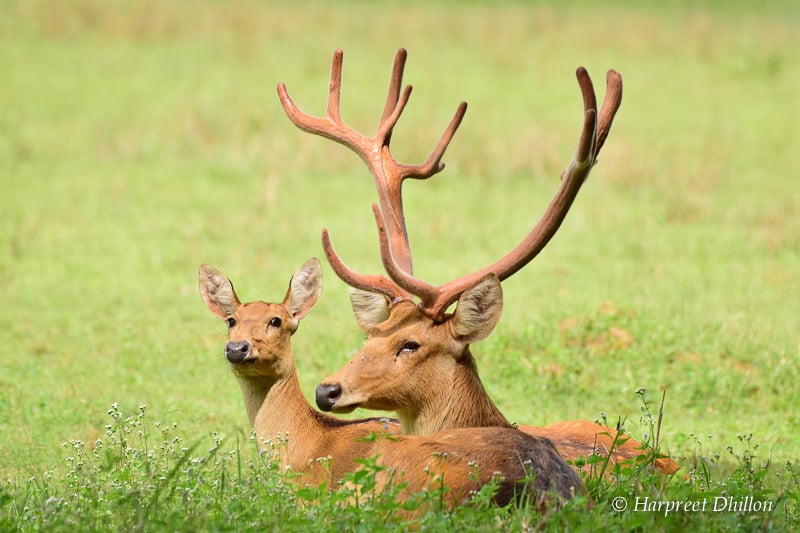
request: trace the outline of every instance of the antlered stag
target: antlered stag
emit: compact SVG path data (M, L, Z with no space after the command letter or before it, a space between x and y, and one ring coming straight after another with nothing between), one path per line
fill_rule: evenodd
M346 473L358 469L357 459L377 456L379 464L387 468L378 473L379 484L409 483L400 496L407 496L427 488L433 489L443 480L449 491L444 495L448 505L455 505L467 500L471 493L492 479L500 479L495 501L503 506L524 494L540 505L553 496L562 499L585 493L581 480L563 460L549 441L506 428L476 428L448 430L425 436L399 435L396 423L378 419L342 420L325 415L313 409L301 392L290 341L301 320L315 304L321 294L322 276L319 262L312 258L296 272L282 303L251 302L241 303L230 281L213 267L202 265L199 271L199 287L202 298L211 311L228 324L228 340L224 353L241 388L247 412L261 447L275 453L282 468L303 474L300 482L316 485L325 481L333 489ZM389 436L385 438L364 439L373 434ZM269 448L268 442L280 443Z
M410 96L411 87L400 90L406 57L406 50L399 50L395 58L387 99L379 127L372 138L359 133L343 122L340 111L342 52L334 53L326 118L313 117L298 110L282 83L277 87L280 99L291 121L302 130L332 139L354 150L366 163L375 180L381 209L373 207L380 238L382 262L389 278L379 275L363 275L348 268L335 252L327 231L323 230L323 245L328 261L339 277L353 288L351 299L358 323L368 336L365 345L342 370L322 382L317 390L317 405L325 411L348 412L358 407L397 411L403 433L422 434L459 427L512 426L484 390L469 345L486 337L495 327L502 310L501 282L529 263L555 234L591 170L606 139L622 96L622 78L615 70L608 71L606 96L599 112L591 79L585 69L579 68L576 73L584 104L583 128L573 158L562 175L561 184L538 223L516 248L493 264L437 287L414 277L401 196L402 183L406 178L427 179L444 168L441 159L467 108L463 102L428 160L417 166L396 163L389 148L392 131ZM633 458L643 454L642 445L632 439L618 439L614 430L590 421L576 420L555 423L545 427L519 426L524 432L552 439L562 456L572 460L592 453L613 451L612 460ZM679 466L668 458L658 458L655 465L664 472L674 472ZM455 312L448 315L447 310L457 300Z

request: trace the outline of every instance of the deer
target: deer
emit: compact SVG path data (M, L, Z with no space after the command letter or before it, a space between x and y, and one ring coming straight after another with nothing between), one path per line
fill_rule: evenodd
M343 53L337 49L332 61L326 117L316 117L304 112L292 101L284 83L278 85L278 97L290 121L301 130L339 142L360 156L372 174L380 203L372 207L378 229L382 264L387 275L357 273L346 265L336 252L327 229L322 232L324 254L337 276L351 287L351 302L357 323L368 338L362 347L340 371L324 379L316 389L316 405L325 412L348 413L359 407L396 412L403 433L421 435L462 427L517 427L527 434L550 439L565 459L573 462L594 453L602 453L614 462L637 458L644 453L642 444L605 425L585 420L559 421L543 427L511 424L491 399L481 381L470 345L487 337L498 323L502 309L502 282L531 262L555 235L590 172L607 137L622 98L622 75L610 69L606 77L606 94L599 112L591 78L584 67L577 68L576 75L583 100L583 125L576 150L566 169L562 172L560 185L539 221L512 251L488 266L438 286L415 278L402 201L402 184L406 178L426 180L444 169L442 158L466 112L467 102L462 102L427 160L417 166L397 163L390 150L391 134L411 95L411 84L401 88L407 53L403 48L395 55L385 106L376 133L371 137L357 131L343 121L340 108ZM680 466L667 457L656 457L655 466L660 471L672 475Z
M382 489L393 483L408 483L399 496L407 497L443 483L448 487L444 501L451 507L466 502L473 493L492 480L499 484L493 500L501 506L526 497L542 508L587 493L579 477L564 461L549 441L506 428L459 428L421 436L400 434L396 421L374 418L346 420L323 414L313 408L301 391L291 343L300 321L318 301L323 286L320 261L313 257L297 270L281 303L253 302L242 304L231 281L214 267L203 265L199 268L199 288L201 297L212 313L227 324L229 336L223 353L240 387L248 417L262 451L275 458L283 471L289 470L299 475L296 481L317 486L324 482L331 491L340 484L347 474L359 468L359 459L376 457L382 469L376 479Z

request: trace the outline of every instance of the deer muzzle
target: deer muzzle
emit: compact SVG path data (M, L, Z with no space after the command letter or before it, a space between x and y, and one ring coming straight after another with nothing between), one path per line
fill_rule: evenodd
M320 384L316 389L316 403L319 409L325 412L330 412L333 408L337 400L341 398L342 389L339 384Z
M233 342L235 341L229 341L225 347L225 356L228 361L232 363L242 363L251 353L251 346L249 342L245 341Z

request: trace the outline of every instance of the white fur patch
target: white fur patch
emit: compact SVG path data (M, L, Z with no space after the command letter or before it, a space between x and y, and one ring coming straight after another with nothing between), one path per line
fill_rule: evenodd
M219 302L225 307L228 314L232 313L236 299L234 295L232 286L228 281L228 280L218 275L214 280L217 284L217 289L215 295Z
M315 257L308 261L296 272L292 278L287 296L285 300L288 312L295 318L299 320L315 305L318 300L322 290L322 275L320 263Z
M354 288L350 288L350 298L353 311L358 324L364 333L368 334L376 326L389 318L389 303L383 295L369 292Z
M463 293L458 302L453 324L455 333L458 337L466 342L474 342L482 339L489 335L496 325L502 312L502 290L499 280L495 274L489 274L483 278L472 287Z
M219 270L207 265L200 266L199 279L201 296L211 310L216 314L222 318L232 315L240 303L231 283Z

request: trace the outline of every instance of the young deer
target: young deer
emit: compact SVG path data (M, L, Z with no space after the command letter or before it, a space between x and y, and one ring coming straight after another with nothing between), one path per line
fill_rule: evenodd
M379 127L372 138L359 133L342 121L340 110L342 51L334 53L326 118L305 115L292 101L282 83L278 87L279 97L288 116L297 127L346 145L364 160L375 180L381 209L373 206L380 237L382 262L389 277L358 274L347 267L335 252L327 231L323 230L323 245L328 261L339 277L353 288L351 299L358 323L368 336L364 347L342 370L322 382L316 393L317 405L325 411L348 412L357 407L397 411L403 433L424 434L458 427L512 426L484 390L469 344L485 338L495 327L502 309L501 282L529 263L555 234L591 170L606 139L622 96L622 78L616 71L608 71L606 96L599 112L592 82L586 70L580 67L576 73L584 104L583 128L572 160L562 175L561 185L538 223L514 250L488 267L436 287L414 277L401 196L402 183L406 178L427 179L444 168L441 158L467 110L463 102L430 157L421 165L397 164L389 148L392 131L410 96L411 87L400 90L407 52L401 49L395 58L387 99ZM556 423L545 427L519 426L526 433L551 439L565 459L576 459L596 451L607 453L613 447L613 461L642 455L641 445L632 439L614 445L617 435L613 430L590 421L577 420ZM674 472L679 466L669 459L657 459L656 466L664 472ZM459 301L453 314L446 313L450 305Z
M495 501L503 506L525 493L540 505L552 494L565 499L585 491L579 478L560 457L550 442L507 428L477 428L442 431L425 437L399 435L396 423L378 419L342 420L322 414L313 409L301 392L291 347L291 337L302 319L315 304L321 294L322 278L319 262L312 258L295 273L282 303L251 302L241 303L230 281L213 267L202 265L199 271L199 287L202 298L211 311L228 324L228 340L224 353L241 388L248 416L262 448L277 454L281 467L302 474L302 482L316 485L325 481L331 489L349 472L358 469L357 459L376 456L385 470L379 473L379 483L409 483L401 495L406 496L437 485L443 479L450 490L444 497L450 506L461 503L499 472L501 477ZM364 439L372 434L387 435L386 438ZM267 442L285 442L277 447L268 447ZM320 458L329 459L329 465L321 465Z

